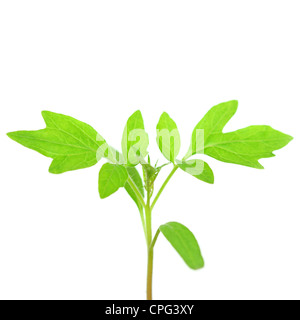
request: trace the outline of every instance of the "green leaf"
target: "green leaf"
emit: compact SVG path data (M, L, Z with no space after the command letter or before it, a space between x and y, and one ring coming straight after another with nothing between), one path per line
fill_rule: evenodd
M126 169L128 174L137 187L143 197L144 197L144 189L142 179L139 173L135 167L128 167L124 166L124 159L121 153L115 149L113 147L109 146L104 155L102 151L102 155L114 164L116 164L123 165ZM129 195L131 197L138 207L139 211L143 211L143 206L137 198L135 193L132 188L128 182L126 182L124 186L125 189Z
M179 161L178 160L177 165L184 171L190 174L196 178L205 182L212 184L214 183L214 175L212 170L207 163L202 160L198 159L194 159L196 160Z
M157 136L156 140L160 150L166 159L174 163L177 156L180 150L180 136L176 124L165 111L161 116L158 123L156 128L157 130Z
M99 193L101 198L103 199L107 197L116 192L119 188L124 187L126 182L128 178L128 174L126 169L124 166L115 164L106 163L102 167L99 173Z
M128 120L123 133L122 142L122 151L126 165L134 166L139 163L139 157L144 158L147 154L147 149L149 142L148 134L144 131L144 122L140 111L136 111Z
M259 126L251 126L232 132L224 133L222 132L226 124L236 112L237 108L237 101L230 101L216 106L211 109L197 125L194 130L192 136L192 141L188 152L184 158L184 160L197 153L202 153L224 162L237 164L260 169L264 167L259 163L258 159L273 157L273 151L280 149L287 145L293 138L268 126L261 125Z
M104 139L92 127L87 124L68 116L47 111L43 111L42 114L46 124L46 128L41 130L33 131L20 131L8 133L9 137L19 143L44 155L53 159L49 171L56 174L78 169L86 168L94 165L101 159L97 152L100 147L104 149L107 144Z
M280 149L287 145L293 138L268 126L251 126L249 127L232 132L223 134L218 134L211 137L207 143L205 149L205 154L210 156L218 160L225 162L243 165L259 169L265 168L258 162L259 159L272 157L275 156L272 151Z
M176 222L170 222L160 226L159 229L166 238L182 258L190 268L196 270L204 267L204 261L197 241L192 232L188 228L181 224Z
M144 191L143 182L141 177L139 173L135 167L126 167L128 174L137 187L143 197L144 197ZM128 182L126 182L124 187L127 192L136 204L140 212L141 211L143 210L143 207L139 200L137 198L134 191L133 190Z
M112 147L105 143L98 149L97 155L98 159L105 158L114 164L123 164L124 162L124 160L122 154L118 151Z
M184 159L186 159L195 154L203 153L203 148L205 143L205 139L208 139L212 134L221 132L227 123L233 116L236 113L238 105L238 101L235 100L223 103L222 103L215 106L210 109L199 123L197 124L192 133L191 144L189 150Z

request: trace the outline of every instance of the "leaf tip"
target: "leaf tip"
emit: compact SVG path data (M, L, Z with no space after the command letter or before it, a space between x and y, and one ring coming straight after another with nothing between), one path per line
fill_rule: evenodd
M99 192L100 199L104 199L108 197L107 196L102 194L103 193Z
M263 170L265 169L263 165L261 165L258 161L258 164L256 168L256 169ZM274 154L273 156L275 156Z
M166 112L164 112L162 113L160 118L167 117L169 117L169 114Z
M50 114L52 113L52 112L45 110L44 110L40 112L42 113L41 114L44 119Z
M13 132L6 133L6 134L9 138L17 142L18 142L17 139L17 131Z
M12 132L6 133L7 136L12 139L13 133L14 132Z
M132 115L132 117L135 116L140 116L141 118L142 114L141 112L139 109L135 111Z
M205 267L205 263L203 259L203 257L201 263L199 263L196 265L189 266L192 270L196 271L204 268Z
M217 105L214 107L221 107L232 108L234 112L233 112L234 114L237 110L238 106L238 100L231 100L224 102Z
M125 130L126 129L129 123L134 121L138 121L141 122L142 126L143 127L144 127L144 123L141 111L140 110L136 110L128 119L127 121L127 125L125 126Z
M229 102L228 100L228 105L229 103L234 110L234 112L236 112L238 108L238 103L239 105L238 100L230 100Z
M288 142L286 143L289 143L295 138L289 135L285 135L287 136L287 140Z
M55 175L63 173L61 170L60 172L54 163L53 165L54 161L55 160L53 160L48 170L48 172L52 174L57 174Z

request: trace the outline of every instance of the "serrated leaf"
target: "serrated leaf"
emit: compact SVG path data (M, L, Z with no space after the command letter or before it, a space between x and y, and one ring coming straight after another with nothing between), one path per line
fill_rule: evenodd
M180 135L176 124L165 111L161 116L158 123L156 128L157 130L157 136L156 140L159 148L162 153L166 159L174 163L177 156L180 150Z
M101 198L103 199L107 197L116 192L119 188L124 187L126 182L128 178L128 174L126 168L122 165L106 163L102 167L99 173L99 193Z
M211 109L197 125L194 130L192 136L192 141L188 152L184 160L196 153L202 153L224 162L231 163L262 169L263 167L258 160L274 156L273 151L280 149L287 145L293 139L292 137L274 129L269 126L259 125L261 126L251 126L236 131L225 133L222 132L226 124L236 112L237 108L237 101L230 101L216 106Z
M47 111L43 111L42 114L46 124L46 128L41 130L33 131L19 131L8 133L8 136L15 141L48 157L52 158L53 161L49 169L50 172L56 174L78 169L86 168L94 165L101 159L97 154L98 149L107 145L103 137L100 136L92 127L87 124L68 116Z
M205 150L205 154L210 156L218 160L225 162L243 165L259 169L265 168L258 162L259 159L272 157L274 156L273 151L280 149L287 145L293 138L268 126L251 126L249 127L232 132L223 134L218 134L211 136L206 145Z
M142 196L144 197L144 191L143 182L141 177L139 173L135 167L126 167L127 171L132 180L135 184ZM141 211L143 210L143 207L139 200L137 198L134 191L133 190L128 182L126 182L124 187L127 192L136 204L140 212Z
M137 165L139 162L139 157L144 158L147 154L147 150L149 142L148 134L145 131L144 127L144 123L141 112L138 110L129 118L123 132L122 141L122 151L125 162L126 165L133 166Z
M205 162L199 159L198 159L193 160L181 161L176 162L180 169L190 174L196 178L205 182L212 184L214 183L214 175L212 170L209 165Z
M196 270L204 267L204 261L197 240L193 234L188 228L181 224L176 222L170 222L160 226L159 229L166 238L182 258L190 268Z

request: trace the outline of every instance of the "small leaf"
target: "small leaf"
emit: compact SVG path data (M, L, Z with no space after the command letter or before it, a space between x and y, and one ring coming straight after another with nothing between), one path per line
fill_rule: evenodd
M157 130L157 136L156 140L159 148L162 153L166 159L174 163L175 160L180 150L180 136L176 124L165 111L161 116L158 123L156 128Z
M181 224L176 222L170 222L160 226L159 229L166 238L182 258L190 268L196 270L204 267L204 261L197 241L193 234L188 228Z
M263 167L258 160L274 156L273 151L280 149L287 145L293 138L268 126L261 125L259 126L251 126L233 132L225 133L222 132L225 125L235 113L237 109L237 101L231 101L213 107L196 126L193 132L191 145L188 152L184 158L184 160L196 153L202 153L224 162L231 163L262 169Z
M128 174L137 187L142 196L144 197L144 191L143 182L141 177L139 173L135 167L126 167ZM136 204L138 207L139 211L143 211L143 207L139 200L137 198L135 194L135 193L131 187L128 182L126 182L124 187L127 192Z
M205 182L212 184L214 183L214 175L212 170L209 165L205 162L199 159L194 159L196 160L179 161L178 160L177 165L184 171L190 174L196 178Z
M126 165L134 166L139 163L139 157L144 158L147 154L147 150L149 142L148 134L144 131L144 122L140 111L136 111L128 120L123 133L122 142L122 151Z
M124 159L121 153L117 151L117 150L110 146L109 146L105 153L101 152L103 157L105 157L114 164L117 164L124 165ZM129 176L130 176L132 180L135 184L143 197L144 197L144 189L142 179L139 173L135 167L125 167ZM126 182L124 186L125 189L129 195L131 197L138 207L139 211L143 211L143 206L137 198L135 193L132 188L128 182Z
M22 131L12 132L7 134L10 138L19 143L44 155L53 159L53 161L49 169L50 172L56 174L78 169L86 168L94 165L101 159L97 155L99 147L103 148L107 144L103 138L90 126L87 124L68 116L47 111L43 111L42 114L46 124L46 128L41 130L33 131Z
M124 166L115 164L106 163L102 167L99 173L99 193L101 198L103 199L109 196L117 191L120 187L124 187L125 184L128 178L128 174L126 169Z

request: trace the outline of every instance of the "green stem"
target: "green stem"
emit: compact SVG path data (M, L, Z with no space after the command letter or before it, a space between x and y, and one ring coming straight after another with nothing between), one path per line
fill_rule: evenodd
M143 209L140 209L139 211L142 223L143 229L145 236L147 242L147 236L146 225L145 220L144 213Z
M154 250L154 246L159 235L160 231L159 228L155 235L148 248L148 259L147 278L147 300L152 300L152 291L153 273L153 262Z
M135 193L138 199L144 208L146 207L146 205L144 201L143 197L138 189L136 185L133 181L130 176L128 176L128 180L127 181Z
M150 248L151 249L153 249L156 243L158 237L160 233L160 229L158 229L151 243Z
M174 166L172 171L167 178L163 184L151 206L150 203L150 191L147 191L147 202L146 204L140 192L131 177L128 177L128 182L131 187L136 195L139 201L145 210L145 218L143 210L140 210L140 214L144 231L146 238L148 258L147 269L147 300L152 300L152 295L153 263L153 259L154 253L153 251L155 243L159 234L159 229L152 240L152 210L154 206L160 195L171 178L178 168L178 166Z
M151 214L151 210L149 205L146 205L145 216L146 214L146 227L147 241L147 245L149 249L152 241L152 227Z
M152 288L153 270L153 248L148 250L148 258L147 275L147 300L152 300Z
M147 275L147 300L152 300L152 288L153 268L153 248L151 248L152 238L152 221L151 216L150 199L150 195L148 191L147 193L147 203L145 209L146 223L146 227L147 247L148 254Z
M174 174L178 168L177 164L176 166L175 164L174 167L170 174L169 175L164 182L157 194L150 208L151 210L152 211L156 203L164 189Z
M147 242L147 235L146 224L144 215L144 211L143 211L146 207L146 205L143 198L142 194L141 194L133 180L132 180L130 176L128 176L128 180L127 181L133 190L135 194L143 208L139 210L140 215L143 228L146 239Z
M145 218L146 233L147 251L148 255L147 272L147 300L152 300L152 292L153 266L154 246L156 242L160 232L160 230L157 231L153 239L152 238L152 210L164 189L178 168L175 164L173 169L161 187L156 196L151 206L150 201L151 194L147 190L147 202L145 206Z

